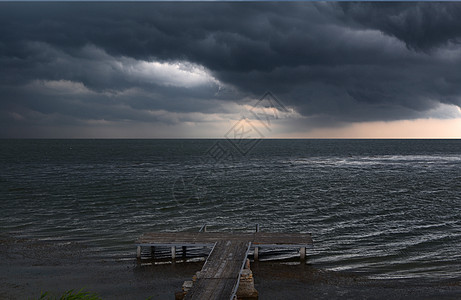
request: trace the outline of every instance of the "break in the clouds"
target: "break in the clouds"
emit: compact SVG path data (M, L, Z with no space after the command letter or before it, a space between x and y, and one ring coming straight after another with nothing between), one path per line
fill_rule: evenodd
M435 119L460 118L461 100L461 3L311 3L306 2L211 3L0 3L0 137L39 136L184 136L217 136L222 130L219 126L239 118L242 110L269 89L292 111L283 123L285 132L305 132L318 128L339 128L360 122L398 121L430 118Z

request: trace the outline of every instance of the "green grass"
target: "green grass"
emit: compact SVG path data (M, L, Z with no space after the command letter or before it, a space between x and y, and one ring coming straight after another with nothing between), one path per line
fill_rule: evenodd
M80 291L70 290L65 292L59 297L54 296L52 295L48 292L43 292L38 299L39 300L102 300L102 298L98 295L97 294L88 292L83 289L78 290Z

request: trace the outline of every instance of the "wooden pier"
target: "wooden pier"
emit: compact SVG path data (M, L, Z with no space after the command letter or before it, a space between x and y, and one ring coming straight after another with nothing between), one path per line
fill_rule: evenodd
M235 241L218 241L213 248L197 278L197 282L193 284L192 288L186 295L185 299L230 299L237 291L240 275L245 263L250 247L250 243L243 241Z
M264 232L246 233L202 232L168 232L146 233L137 242L137 258L141 260L141 251L143 247L149 247L153 259L155 252L155 247L170 247L172 259L176 259L176 247L181 247L185 257L187 247L207 246L213 247L202 269L198 274L190 289L184 290L185 299L235 299L238 291L240 278L245 267L249 251L253 247L254 259L259 260L259 248L299 248L300 258L303 262L306 257L306 248L313 245L311 234L307 233L268 233Z

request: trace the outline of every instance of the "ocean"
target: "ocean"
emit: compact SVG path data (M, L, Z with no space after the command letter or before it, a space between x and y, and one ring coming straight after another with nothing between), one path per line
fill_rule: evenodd
M461 140L251 140L247 141L203 139L121 140L38 140L0 140L0 226L2 236L50 242L84 244L94 256L116 261L135 261L135 240L143 233L153 231L195 231L207 223L210 231L252 231L258 223L262 231L281 232L311 232L315 246L308 250L308 264L322 270L352 273L372 279L420 279L438 280L461 279ZM261 259L288 260L297 254L289 251L268 251Z

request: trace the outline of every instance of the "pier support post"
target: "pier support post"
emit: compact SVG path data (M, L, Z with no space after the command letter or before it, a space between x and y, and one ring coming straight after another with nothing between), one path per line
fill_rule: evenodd
M254 250L254 259L255 261L259 260L259 247L255 247ZM256 226L255 231L258 232L259 232L259 224L256 224Z
M254 300L258 300L258 291L255 289L254 284L254 280L252 271L248 268L242 270L236 295L236 299Z
M182 246L182 257L185 262L186 260L186 255L187 247L186 246Z
M137 247L136 256L139 261L141 258L141 246L138 245Z
M155 257L155 247L153 246L150 247L151 259L154 259Z
M305 262L306 258L306 247L301 247L300 250L300 260L303 262Z
M176 258L176 248L177 247L173 246L171 248L171 254L172 260L175 260Z

